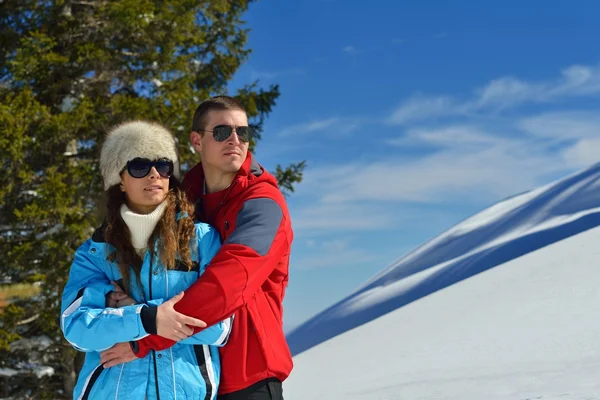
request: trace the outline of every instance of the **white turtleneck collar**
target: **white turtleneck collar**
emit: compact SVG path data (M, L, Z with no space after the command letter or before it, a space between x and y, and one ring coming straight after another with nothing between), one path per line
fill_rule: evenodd
M166 200L157 206L155 210L148 214L140 214L133 212L124 202L120 209L121 216L128 227L131 234L132 245L140 255L146 250L148 241L158 222L162 216L167 205L167 201Z

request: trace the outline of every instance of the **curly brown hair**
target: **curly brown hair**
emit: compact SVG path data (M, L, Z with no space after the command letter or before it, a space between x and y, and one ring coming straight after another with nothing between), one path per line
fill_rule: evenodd
M170 177L169 191L166 197L167 205L163 214L148 241L147 247L153 257L156 242L160 241L158 248L158 255L163 266L169 269L174 269L177 258L190 270L192 266L192 256L196 250L195 246L191 246L191 241L195 235L194 214L194 206L188 201L179 181L174 177ZM127 199L118 184L107 189L106 220L106 228L104 234L105 241L114 247L115 251L110 254L108 258L117 263L123 279L123 285L126 292L130 296L130 268L134 271L137 284L142 287L140 275L143 261L136 251L131 242L131 232L121 216L120 209ZM177 213L181 213L179 218L177 221Z

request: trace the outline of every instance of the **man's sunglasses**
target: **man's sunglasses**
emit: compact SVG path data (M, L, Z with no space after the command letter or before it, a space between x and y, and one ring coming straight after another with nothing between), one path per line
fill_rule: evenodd
M145 158L135 158L129 161L128 160L126 167L122 171L127 170L130 176L134 178L142 178L148 175L153 166L162 178L169 178L172 176L174 167L173 162L167 159L161 159L153 161Z
M212 132L214 139L218 142L222 142L226 140L230 137L234 130L241 141L246 143L250 141L254 134L253 128L249 126L240 126L234 127L227 125L218 125L213 128L213 130L203 130L206 132Z

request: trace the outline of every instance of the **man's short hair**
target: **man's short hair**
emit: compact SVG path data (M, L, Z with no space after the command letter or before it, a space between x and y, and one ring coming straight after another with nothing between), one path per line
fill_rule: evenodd
M246 113L246 111L241 103L233 97L221 95L223 96L216 96L203 101L196 109L193 117L192 126L192 131L198 132L202 135L204 134L204 130L207 122L207 118L210 111L233 110L238 110Z

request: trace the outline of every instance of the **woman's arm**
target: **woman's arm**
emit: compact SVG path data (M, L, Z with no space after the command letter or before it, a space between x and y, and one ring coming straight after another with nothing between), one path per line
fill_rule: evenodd
M95 251L89 240L77 250L71 268L68 282L63 291L61 313L61 329L66 339L77 349L84 352L105 350L116 343L140 339L148 335L142 325L140 316L141 310L147 306L143 304L126 306L119 308L106 308L106 295L115 289L99 264L105 260L94 255Z

